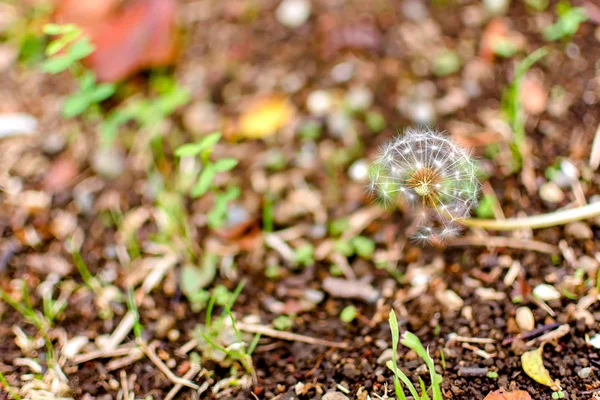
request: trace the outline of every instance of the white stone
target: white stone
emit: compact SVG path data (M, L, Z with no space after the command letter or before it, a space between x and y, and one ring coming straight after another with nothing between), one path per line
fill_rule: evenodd
M531 310L527 307L519 307L516 311L515 317L517 324L522 331L530 331L534 329L535 325L535 319Z
M283 25L290 28L297 28L304 24L310 16L311 12L311 4L309 0L283 0L277 8L275 13L277 21Z
M332 100L331 95L327 92L323 90L317 90L310 93L307 99L307 108L312 115L318 116L322 116L326 114L331 110L332 104Z
M346 95L345 99L346 103L351 110L356 111L363 111L368 109L372 105L373 101L373 92L368 88L364 86L355 86L350 89Z
M369 166L366 160L361 159L354 162L350 167L348 172L351 179L355 182L360 182L358 183L365 182L368 178Z
M554 286L547 284L538 284L533 290L533 295L540 300L545 301L557 300L561 298L561 294Z

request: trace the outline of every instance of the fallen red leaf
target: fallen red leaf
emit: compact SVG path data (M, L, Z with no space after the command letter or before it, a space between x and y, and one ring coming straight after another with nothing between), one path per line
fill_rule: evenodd
M500 389L489 393L483 400L532 400L531 396L525 391L519 390L515 391L507 392L503 389Z
M141 70L149 67L169 65L175 61L178 51L176 36L176 0L135 0L127 2L120 7L122 0L93 1L67 0L57 0L56 21L60 23L73 23L79 25L89 36L96 49L85 61L87 66L95 72L99 81L116 81L124 79Z

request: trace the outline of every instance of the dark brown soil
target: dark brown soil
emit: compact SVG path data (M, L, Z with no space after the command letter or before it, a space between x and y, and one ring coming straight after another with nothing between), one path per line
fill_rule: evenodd
M457 136L494 134L485 110L499 111L503 92L511 82L516 62L545 43L538 25L555 20L554 3L545 12L534 12L515 1L502 21L524 44L515 56L486 63L479 58L482 35L489 19L479 1L437 1L425 6L428 16L414 22L405 17L407 5L392 1L315 0L309 22L293 31L275 21L276 1L182 1L185 49L173 72L190 89L194 103L213 104L223 121L234 120L247 100L255 96L282 92L282 79L296 74L303 77L299 90L288 95L299 115L279 134L260 141L233 141L216 147L215 155L241 159L231 178L244 190L240 200L250 215L246 233L216 232L198 223L210 208L211 200L187 201L188 220L193 222L197 249L204 251L218 243L236 260L233 274L222 273L214 282L233 290L243 278L247 282L232 311L238 320L254 315L266 326L279 315L271 305L277 300L293 310L308 289L324 294L324 301L293 316L293 333L348 344L346 350L262 337L252 357L257 380L249 389L225 387L215 394L210 389L199 398L245 399L319 399L327 390L347 388L349 399L385 398L394 396L392 374L378 358L392 343L387 317L393 308L399 316L400 330L414 332L428 348L444 378L442 388L445 399L481 399L497 388L526 390L533 399L551 399L552 389L535 382L523 372L519 355L533 348L521 340L507 341L521 333L514 320L517 307L528 306L533 312L536 328L557 323L570 325L570 333L544 348L544 364L553 378L559 380L567 399L592 399L592 392L599 388L600 353L587 342L600 332L600 301L586 308L594 323L587 323L575 310L581 297L598 294L593 276L572 297L548 302L552 316L526 293L523 303L514 303L515 287L502 282L513 260L522 263L522 275L515 286L530 289L543 282L564 288L578 269L565 257L507 248L420 246L406 238L411 221L410 210L390 210L370 223L361 234L374 239L380 252L396 250L399 279L369 260L353 257L348 260L358 279L364 278L383 295L375 304L326 294L322 282L331 275L329 260L296 270L260 240L263 196L254 190L259 174L281 186L274 207L284 209L275 220L275 231L297 228L303 233L289 242L296 248L307 242L317 248L331 238L310 234L313 228L374 206L364 189L366 183L350 180L347 170L355 159L373 159L380 145L414 122L397 107L399 98L408 98L418 83L427 82L436 99L477 79L465 71L468 65L481 72L480 94L449 114L438 116L435 126ZM154 207L146 195L147 170L131 157L124 172L115 181L97 177L87 157L95 151L96 121L83 118L72 122L60 118L56 103L72 84L69 76L48 77L31 68L15 65L0 77L0 112L27 112L39 119L40 133L27 139L5 139L0 158L15 150L22 162L0 163L0 174L22 179L22 190L48 191L44 184L48 169L63 157L74 159L78 174L53 196L51 206L32 213L0 193L0 288L14 294L14 278L27 281L35 308L43 307L36 289L48 274L32 267L28 256L58 254L73 265L65 240L52 236L50 225L60 210L77 216L77 226L83 241L81 253L92 275L115 271L114 285L125 293L135 271L107 253L121 239L101 201L117 203L124 214L138 207ZM582 173L583 190L587 199L599 194L600 175L588 167L590 148L600 119L598 73L600 54L598 26L588 20L571 40L549 43L550 54L529 71L546 92L563 90L570 102L564 113L549 111L551 99L541 114L527 118L526 130L537 187L546 182L545 171L563 157L570 160ZM381 133L371 133L360 114L352 122L362 144L351 149L352 139L325 128L314 149L316 153L307 165L298 163L298 152L307 143L292 132L310 118L306 106L307 96L318 88L342 94L356 85L368 86L375 98L370 109L382 113L388 125ZM172 370L180 377L189 367L189 358L177 352L191 338L196 325L204 321L205 312L193 313L178 284L179 264L167 277L175 288L159 287L137 303L146 341L159 340L158 356L174 361ZM164 398L174 384L146 358L113 372L106 369L110 358L63 366L74 398L118 398L123 371L135 380L132 389L137 398ZM490 176L489 181L507 218L550 212L577 200L569 187L564 189L566 198L556 205L543 201L538 192L528 193L520 174L507 174L508 144L501 140L499 157L486 159L484 146L474 149ZM49 332L60 350L60 335L95 337L113 332L128 308L122 301L111 305L115 316L103 320L90 291L71 295L67 309ZM34 337L38 332L7 304L0 302L0 369L12 387L21 387L30 369L14 361L21 357L45 360L43 347L26 356L15 342L14 325ZM576 260L585 255L598 259L600 230L594 221L586 221L593 237L576 237L560 226L532 232L532 239L567 248ZM445 77L415 74L415 63L433 58L432 53L443 47L457 50L463 58L461 71ZM429 378L416 355L401 346L399 366L414 380ZM81 212L74 188L88 178L101 182L88 212ZM493 356L486 360L457 342L449 343L451 334L496 340L494 344L473 344ZM231 376L231 369L206 360L207 377L194 380L200 385L206 380L211 386ZM303 212L291 195L303 185L317 196L317 211ZM156 336L156 323L164 315L173 316L180 338L170 340ZM272 149L280 150L288 162L280 172L265 172L264 159ZM185 121L186 107L172 117L174 136L197 139ZM351 80L337 84L331 77L331 69L344 61L356 65ZM71 139L59 154L44 152L45 139L54 132ZM421 267L430 280L421 293L412 297L409 275ZM460 368L485 367L498 374L498 378L458 376ZM148 242L159 228L149 221L138 230L138 243ZM465 302L451 310L439 295L449 288ZM358 308L358 317L350 323L340 321L340 311L350 304ZM352 160L335 165L333 150L347 148ZM274 259L280 266L281 276L269 280L264 271ZM127 89L145 88L147 75L131 79ZM33 228L41 240L28 246L27 232ZM75 267L63 278L83 282ZM198 398L185 387L176 398ZM482 298L481 288L489 288L497 298ZM577 372L591 366L591 375L583 380ZM481 23L464 24L466 19L482 16ZM170 155L175 144L166 139L165 147ZM424 40L421 49L406 39ZM168 172L174 167L171 160L161 167ZM133 331L123 342L134 342ZM327 221L316 221L319 212Z

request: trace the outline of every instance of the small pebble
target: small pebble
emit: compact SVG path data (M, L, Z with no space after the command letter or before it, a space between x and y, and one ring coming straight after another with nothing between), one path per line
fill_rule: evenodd
M334 391L333 391L325 394L322 398L322 400L349 400L349 398L345 395L342 393Z
M46 154L50 155L54 155L59 153L65 148L66 144L66 140L64 136L58 133L52 133L43 138L42 149Z
M352 127L352 122L349 116L345 113L340 111L336 111L329 115L328 115L326 123L329 131L333 136L340 138L344 137L349 132Z
M416 22L421 21L425 19L429 16L429 11L426 2L418 0L406 0L401 2L400 1L401 10L406 18Z
M600 264L595 258L585 255L578 259L576 264L577 268L581 268L585 271L587 275L591 277L596 276L597 271Z
M593 239L593 233L589 225L583 222L579 221L570 223L565 226L565 232L567 235L576 239L582 240Z
M453 311L460 310L464 304L464 300L455 292L449 289L437 293L436 298L443 307L449 311Z
M330 111L332 106L332 102L331 95L327 92L323 90L317 90L312 92L308 95L307 102L307 108L309 112L313 115L317 116L321 116L325 115Z
M531 310L527 307L519 307L516 311L516 316L515 316L518 327L523 331L532 331L535 327L535 319Z
M497 15L504 14L508 9L511 0L483 0L483 4L488 13L493 15Z
M582 368L578 373L578 375L581 379L585 379L588 378L591 374L592 370L591 367L584 367L586 368Z
M220 121L219 120L219 116L215 108L211 103L205 102L197 102L186 108L183 114L183 124L186 129L193 133L203 133L215 131L219 128Z
M368 179L369 169L369 164L365 159L361 159L354 162L350 167L348 172L351 179L355 182L360 183L364 182Z
M416 124L423 125L430 125L434 124L437 118L434 106L431 102L426 100L416 102L410 106L409 111L408 117Z
M549 203L556 204L561 203L565 199L565 195L558 185L553 182L547 182L542 184L539 190L539 195L542 200Z
M554 286L547 284L538 284L533 290L533 295L540 300L545 301L557 300L561 298L561 294Z
M155 330L157 337L162 338L166 337L170 330L174 327L175 323L175 318L172 316L167 314L161 316L156 323Z
M353 111L365 111L372 105L373 101L373 92L368 88L364 86L355 86L350 89L346 95L345 101L348 107Z
M595 348L598 349L600 349L600 334L597 334L589 340L589 344Z
M354 71L354 65L349 62L344 62L339 64L338 64L332 68L330 74L333 80L338 83L348 82L353 77Z
M311 12L311 2L308 0L283 0L277 8L275 15L278 22L289 28L298 28L306 22L310 16Z
M226 223L226 227L232 227L240 224L247 221L249 218L249 214L247 210L241 205L237 204L233 204L228 207Z
M102 177L109 179L114 179L121 175L125 168L126 161L125 160L125 156L122 151L114 148L109 148L99 147L92 156L91 165L95 172Z
M577 168L571 161L565 159L561 161L560 168L561 170L566 176L568 178L572 181L576 181L579 179L580 175L579 171Z
M384 350L377 360L377 363L381 365L385 365L387 362L388 361L392 360L393 356L393 350L390 348L388 348Z

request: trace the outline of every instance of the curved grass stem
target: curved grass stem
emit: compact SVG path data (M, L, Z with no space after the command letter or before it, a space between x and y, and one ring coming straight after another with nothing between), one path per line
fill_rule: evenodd
M527 228L534 229L538 229L567 224L568 223L600 216L600 202L585 205L585 206L538 215L522 218L515 218L502 220L482 219L471 218L462 220L462 224L469 227L477 227L491 230L502 231L506 231L517 230Z

